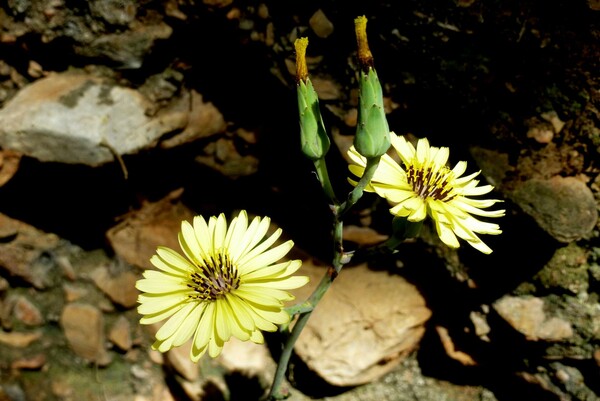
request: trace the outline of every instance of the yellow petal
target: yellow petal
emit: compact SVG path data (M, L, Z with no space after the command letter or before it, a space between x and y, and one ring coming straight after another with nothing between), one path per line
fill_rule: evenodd
M173 335L183 322L189 315L196 305L195 303L186 303L183 308L176 313L170 318L166 321L156 334L157 340L162 341L168 338L173 336Z
M182 322L180 326L173 335L173 347L177 347L182 345L192 337L196 329L204 307L200 304L195 304L193 308L189 314Z
M247 331L252 331L256 329L256 326L253 319L248 310L249 306L241 299L231 293L227 293L226 297L235 315L237 320L240 324L243 329Z
M205 352L210 338L213 337L215 317L214 315L215 307L214 301L206 304L201 317L199 321L197 329L194 336L192 348L192 355L198 358Z
M278 228L271 236L255 247L243 255L238 261L239 266L243 269L242 274L253 270L251 266L256 266L256 259L262 260L258 262L259 266L264 266L280 259L279 257L270 262L263 262L266 254L277 252L275 249L279 249L288 248L284 255L289 251L293 245L293 241L290 240L268 251L265 251L274 244L277 239L281 236L282 230Z
M226 307L226 303L221 299L219 299L214 302L215 304L215 315L216 333L219 338L224 342L228 341L232 335L230 326L228 323L228 319L226 315L228 308Z

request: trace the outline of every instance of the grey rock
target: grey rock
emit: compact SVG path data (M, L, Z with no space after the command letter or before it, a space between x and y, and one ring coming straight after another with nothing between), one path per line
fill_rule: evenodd
M593 193L584 183L573 177L564 177L556 176L550 179L531 179L525 182L513 192L511 197L525 212L533 217L539 226L559 241L567 243L580 239L591 233L598 220L598 211Z
M114 160L115 156L133 153L151 145L164 133L185 125L187 116L181 116L179 120L148 117L146 112L153 106L144 96L132 89L109 84L89 75L64 73L51 75L23 88L0 112L0 119L3 123L0 129L0 146L18 151L42 161L85 164L95 166Z

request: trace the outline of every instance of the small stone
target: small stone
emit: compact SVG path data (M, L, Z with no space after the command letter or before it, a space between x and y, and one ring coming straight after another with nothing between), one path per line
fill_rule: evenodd
M60 240L57 235L45 233L27 224L9 217L0 213L0 233L15 233L14 238L9 235L10 240L0 242L0 270L6 270L9 276L15 276L20 278L31 284L38 289L43 289L49 286L52 281L50 275L51 269L46 268L42 263L37 263L41 258L44 253L52 251L58 244Z
M16 173L19 167L22 155L18 152L10 150L0 150L0 187L7 183Z
M449 330L442 326L436 326L436 330L439 336L445 351L448 356L453 359L465 366L473 366L477 365L476 361L468 354L462 351L457 349L453 340L448 331Z
M66 302L72 302L78 300L82 298L88 294L88 290L79 286L70 284L63 284L64 297Z
M472 323L475 329L475 334L485 341L489 342L490 340L488 336L491 330L490 326L487 322L485 315L480 312L472 311L469 316Z
M359 245L368 246L375 245L383 242L389 238L387 235L380 234L372 228L366 227L361 227L354 225L345 225L343 231L343 236L344 240L350 241L355 243Z
M333 80L317 77L313 77L311 80L315 90L317 92L319 99L324 100L334 100L339 99L340 95L339 89L337 85Z
M154 203L146 203L138 210L123 217L121 223L109 229L106 235L109 242L116 254L128 263L146 269L155 269L149 260L154 254L158 246L164 246L174 249L179 249L177 238L183 220L191 221L195 214L179 201L183 189L174 190L164 198Z
M595 361L597 366L600 367L600 348L598 349L596 349L593 354L593 357Z
M561 341L572 337L574 333L570 323L562 318L556 317L547 317L544 308L544 302L542 299L533 297L521 297L505 296L494 303L493 307L513 328L523 334L528 340L533 341L543 340L546 341Z
M219 362L223 366L230 372L240 372L246 376L250 377L254 377L258 376L263 378L265 382L271 382L275 372L276 367L269 350L265 344L256 344L250 341L243 341L233 338L225 344L222 353L219 358Z
M46 358L45 354L37 354L30 357L25 358L21 358L14 360L11 364L11 368L14 369L37 370L41 369L46 363Z
M125 316L121 315L114 323L110 329L108 333L108 339L120 349L124 351L128 351L132 347L131 326L130 322Z
M309 20L309 24L312 29L318 37L325 38L329 36L333 33L334 27L333 23L329 20L323 11L320 9L313 14Z
M113 302L126 308L131 308L136 305L139 292L135 287L136 282L138 278L134 273L128 271L119 273L114 275L111 275L106 267L98 267L91 273L91 277L94 282Z
M168 364L172 366L182 377L191 382L198 380L200 374L198 365L191 360L190 355L192 341L190 340L183 345L172 349L165 353L165 357Z
M97 363L101 366L105 366L110 362L110 358L105 349L104 321L102 313L98 308L88 304L81 304L73 303L65 306L61 315L60 322L68 342L75 353L88 361Z
M550 260L533 278L545 288L553 290L558 288L576 295L586 293L589 287L589 275L587 262L588 256L586 249L580 247L575 243L571 243L566 246L557 249Z
M0 342L7 345L18 348L24 348L28 346L32 343L42 337L42 332L38 331L32 332L10 332L0 331Z
M20 321L29 326L38 326L44 324L44 319L40 311L33 303L23 296L19 296L14 300L13 309L13 313L16 319Z

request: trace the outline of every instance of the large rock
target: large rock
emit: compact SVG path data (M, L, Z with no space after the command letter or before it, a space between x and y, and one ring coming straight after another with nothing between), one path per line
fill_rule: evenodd
M598 211L593 193L583 182L573 177L564 177L556 176L550 179L530 179L517 188L512 195L513 200L528 214L534 218L539 226L560 242L571 242L582 238L591 233L598 219Z
M416 348L425 331L424 324L431 315L431 311L426 307L424 299L415 287L400 276L383 271L372 271L365 264L344 269L335 281L316 308L298 340L295 349L300 358L314 371L331 384L339 386L354 386L375 380L392 370L412 351ZM318 283L325 271L323 267L316 267L306 260L301 272L311 277L309 285L295 291L298 302L304 301Z
M141 93L133 89L116 85L90 75L71 73L59 73L40 79L22 89L0 112L0 147L14 150L43 161L86 164L94 166L113 161L117 157L154 146L163 134L180 132L184 139L178 139L176 143L182 143L198 137L213 134L226 127L221 114L210 104L203 103L200 95L192 93L194 101L190 107L190 101L174 101L172 107L156 112L156 105Z

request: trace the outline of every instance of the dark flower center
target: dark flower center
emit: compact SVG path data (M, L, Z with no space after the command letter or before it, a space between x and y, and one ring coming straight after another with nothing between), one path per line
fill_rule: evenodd
M449 183L452 174L451 170L444 167L440 169L434 169L431 167L416 168L412 165L407 167L407 177L408 183L412 186L415 193L423 199L430 198L447 202L454 198L455 194L451 193L453 188Z
M211 255L210 259L202 261L205 263L190 275L190 282L186 285L195 291L189 296L195 299L205 301L213 301L239 287L240 279L236 268L227 254L222 252L217 252L215 255Z

